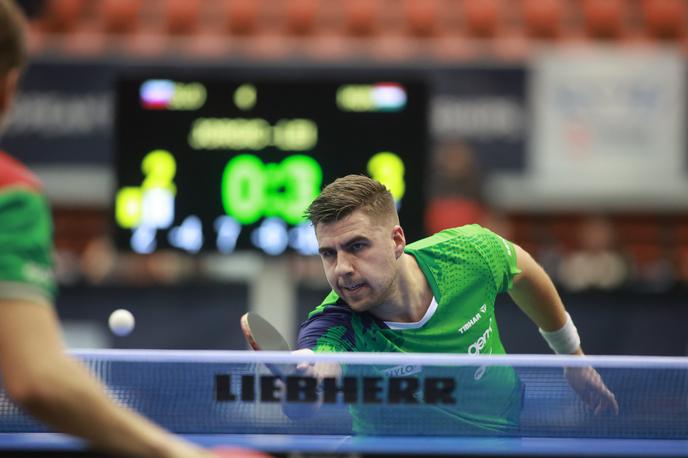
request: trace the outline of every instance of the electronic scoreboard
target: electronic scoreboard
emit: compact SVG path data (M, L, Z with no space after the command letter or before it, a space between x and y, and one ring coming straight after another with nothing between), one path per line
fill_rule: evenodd
M304 210L328 182L350 173L366 174L384 183L394 195L408 240L423 236L424 174L427 145L427 97L425 84L417 79L363 77L245 78L153 72L147 75L123 76L117 81L115 134L116 186L114 198L115 240L119 248L147 254L161 249L175 249L193 253L204 251L225 253L252 248L275 256L289 250L307 255L318 254L313 228L304 217Z

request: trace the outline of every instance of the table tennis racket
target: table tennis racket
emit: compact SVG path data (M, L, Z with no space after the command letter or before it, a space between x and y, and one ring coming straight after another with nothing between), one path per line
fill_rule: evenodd
M242 331L250 347L255 350L260 351L291 351L291 347L283 336L266 320L254 313L250 312L242 316L240 322ZM299 420L312 417L319 410L319 404L315 403L294 403L286 402L282 404L282 411L292 420ZM296 373L297 364L281 364L265 363L266 367L277 377L281 380L285 382L285 376Z
M243 315L240 320L240 325L245 338L248 344L253 350L260 351L291 351L290 345L277 329L266 320L256 313L248 312ZM294 371L295 364L284 364L280 365L268 363L264 363L268 368L275 375L281 378Z

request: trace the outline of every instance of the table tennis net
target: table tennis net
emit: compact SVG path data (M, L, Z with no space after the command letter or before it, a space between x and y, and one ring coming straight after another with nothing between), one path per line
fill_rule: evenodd
M472 357L464 355L334 354L299 357L298 361L334 364L342 372L320 381L294 370L295 355L270 352L227 352L96 351L75 353L105 385L113 398L177 433L192 434L300 434L414 436L513 436L536 437L684 439L688 436L688 360L684 358L573 357L533 356ZM618 401L619 412L596 415L571 386L564 372L582 371L585 364L595 367ZM0 395L0 432L38 432L47 430L22 412L1 390Z

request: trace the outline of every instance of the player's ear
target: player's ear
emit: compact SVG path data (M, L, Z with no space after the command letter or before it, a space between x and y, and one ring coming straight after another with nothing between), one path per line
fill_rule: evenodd
M20 70L17 68L9 70L5 75L0 76L0 118L9 111L17 86L20 74Z
M397 259L403 254L406 244L405 235L402 227L396 224L392 229L392 237L394 242L395 258Z

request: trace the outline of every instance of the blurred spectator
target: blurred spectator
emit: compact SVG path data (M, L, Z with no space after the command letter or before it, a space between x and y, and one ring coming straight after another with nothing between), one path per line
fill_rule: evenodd
M628 281L630 270L628 261L619 249L614 228L608 219L600 216L594 216L584 219L581 223L579 229L578 247L561 261L558 271L558 278L563 287L572 291L577 291L589 289L599 289L608 290L620 287Z
M482 179L477 163L474 151L468 144L458 141L452 141L441 144L435 153L429 177L429 197L425 220L427 233L433 233L447 228L460 226L473 223L480 223L484 216L484 210L482 204Z
M84 276L89 283L94 284L108 283L112 278L118 262L117 253L110 239L105 236L99 236L88 241L80 259L80 266Z
M522 245L521 241L517 240L516 239L512 222L507 215L499 211L491 209L486 209L481 212L480 220L474 222L479 222L480 224L506 239L514 241L520 245Z
M659 292L671 289L675 282L675 274L668 248L659 243L653 243L634 247L632 255L633 261L633 268L632 277L634 288L646 292Z
M688 247L684 247L679 249L676 258L676 279L679 284L684 287L688 287Z
M563 283L560 279L562 262L566 257L566 252L560 244L550 236L546 236L539 245L537 251L534 255L537 261L552 277L555 284L559 285Z

